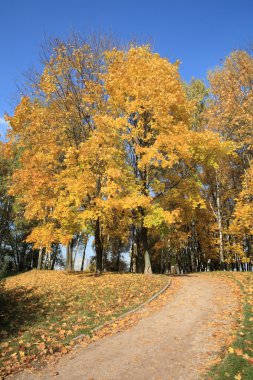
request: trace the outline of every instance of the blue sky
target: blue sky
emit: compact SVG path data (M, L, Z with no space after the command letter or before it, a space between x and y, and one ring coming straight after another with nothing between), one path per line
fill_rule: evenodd
M155 0L157 1L109 0L105 1L99 0L88 1L82 0L0 0L0 50L1 54L0 65L0 131L6 128L3 118L4 112L12 113L15 105L16 97L16 83L20 82L23 73L29 66L37 64L41 43L45 36L58 36L65 37L73 30L86 33L97 31L106 33L110 32L126 41L136 36L139 40L152 40L156 51L174 61L178 59L182 62L181 73L184 79L188 81L192 77L205 78L207 71L217 65L231 50L248 47L253 40L253 0L223 0L203 1L197 0L185 1Z

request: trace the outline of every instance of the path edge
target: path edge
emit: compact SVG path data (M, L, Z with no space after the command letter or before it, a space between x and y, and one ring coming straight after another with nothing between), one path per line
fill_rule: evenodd
M171 284L171 279L169 279L168 283L161 289L151 297L147 300L138 306L124 313L108 322L105 322L105 323L98 326L92 330L91 331L92 334L104 328L105 327L109 326L114 323L121 319L125 318L127 316L136 312L140 310L157 298L169 288ZM81 334L71 340L76 341L81 340L90 335L83 334Z

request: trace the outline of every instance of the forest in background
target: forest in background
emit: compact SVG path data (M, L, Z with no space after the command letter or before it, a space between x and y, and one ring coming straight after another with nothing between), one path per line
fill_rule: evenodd
M75 36L66 41L53 40L42 53L43 72L30 71L26 77L26 86L22 88L22 96L12 116L5 115L10 127L6 141L0 142L0 267L2 275L36 268L53 269L57 266L64 266L69 271L73 271L76 253L82 250L84 263L86 245L90 237L94 238L94 264L97 272L127 270L122 253L130 252L130 272L167 273L176 267L180 273L221 269L252 270L253 260L252 242L253 208L253 61L251 51L239 50L232 52L221 65L208 74L208 86L197 78L185 84L179 75L179 62L173 63L153 52L150 46L133 44L123 48L110 38L93 36L86 39ZM62 256L62 247L66 247L66 261Z

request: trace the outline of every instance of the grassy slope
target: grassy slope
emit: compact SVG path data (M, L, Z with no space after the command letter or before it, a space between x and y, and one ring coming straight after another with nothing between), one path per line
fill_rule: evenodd
M225 357L221 363L213 368L208 375L208 379L217 380L226 380L230 379L241 380L253 380L253 273L246 272L242 273L233 273L229 272L227 273L221 273L217 275L228 276L238 283L244 295L244 309L243 318L235 340L232 346L227 349Z
M33 271L12 277L0 282L0 376L14 371L38 357L44 358L57 352L66 352L73 343L73 338L81 334L90 334L95 327L110 320L142 303L163 287L169 279L164 276L153 276L147 277L143 275L127 274L107 274L100 277L80 273L72 274L57 271Z

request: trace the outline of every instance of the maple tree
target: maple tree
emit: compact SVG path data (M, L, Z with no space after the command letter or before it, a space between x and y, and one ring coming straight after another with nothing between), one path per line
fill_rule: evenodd
M251 253L251 234L245 234L241 242L245 239L247 248L245 252L242 243L241 248L238 245L238 238L230 227L233 217L233 213L235 209L236 200L241 190L242 178L244 172L248 170L252 156L252 125L253 120L252 107L252 88L253 60L251 55L245 51L235 51L227 57L222 67L218 68L209 74L211 97L207 113L208 127L219 132L223 139L229 140L234 143L234 156L227 164L223 164L219 171L219 177L216 178L216 187L219 187L222 202L219 207L221 211L217 219L219 226L220 235L223 235L223 229L225 233L220 239L223 245L227 245L227 251L225 259L229 262L236 262L244 256L246 251L249 257ZM236 213L240 213L239 208L243 212L242 205L243 195L240 198ZM217 203L217 191L216 193L216 205ZM247 219L245 214L244 223Z
M242 190L239 194L236 204L233 221L231 227L232 232L241 240L246 236L251 236L253 232L253 203L252 205L253 197L253 166L251 160L249 168L245 172L243 182ZM248 249L249 249L248 258L251 253L251 243ZM241 253L243 253L243 243L241 249Z
M125 81L121 71L117 69L117 79L115 75L115 66L119 66L116 56L123 58L124 53L115 51L107 54L108 68L106 74L101 74L109 100L105 97L100 78L81 78L81 85L74 90L80 92L80 108L86 106L85 121L83 115L76 117L76 109L72 109L73 90L69 84L68 73L72 73L77 81L79 77L79 60L87 71L91 69L78 49L69 50L61 44L44 69L39 86L45 97L43 104L37 98L33 99L23 98L13 117L9 118L13 136L19 135L18 146L23 149L20 161L22 165L14 173L12 190L13 194L18 194L26 206L25 216L29 219L36 219L40 223L33 231L29 239L34 241L41 250L43 246L48 250L52 242L60 242L68 245L67 252L71 250L73 236L91 224L94 231L98 270L102 271L102 254L103 248L101 232L102 226L108 226L112 210L126 214L137 212L139 240L141 255L149 262L147 243L147 228L144 224L144 220L152 226L152 212L160 224L164 221L173 222L174 216L170 211L155 206L149 193L156 180L155 175L158 166L165 168L174 165L187 150L188 146L184 142L183 134L187 133L187 123L189 119L189 106L177 73L177 65L173 65L150 52L147 47L128 49L129 75L141 56L146 65L153 64L155 69L161 69L155 75L150 71L144 70L137 79L133 77L135 82L148 78L144 88L139 87L141 101L138 105L135 100L122 103L121 94L112 92L117 89L116 83L120 78ZM123 125L124 121L134 115L133 105L140 114L137 127L133 129L133 143L131 148L132 138L129 129L133 122ZM169 123L171 127L171 133L175 135L175 144L170 140L165 141ZM129 149L137 150L135 162L131 162ZM63 113L62 111L62 89L66 86ZM157 108L157 88L158 84L161 104ZM123 117L111 116L118 109L123 113ZM84 46L82 54L86 54L87 48L90 56L90 49ZM172 96L164 98L163 94L170 91ZM180 152L175 155L175 145L180 148ZM153 81L154 89L147 84L149 80ZM150 89L145 98L142 94L149 88ZM162 75L167 81L159 80ZM77 125L73 124L73 120L77 120ZM43 123L43 129L37 127ZM72 269L71 262L67 269ZM163 162L156 165L161 158ZM61 92L58 97L58 86ZM151 178L148 184L147 175ZM82 87L86 79L86 87ZM75 74L71 72L77 70Z
M132 47L127 51L112 51L106 55L109 62L108 73L105 77L105 86L109 96L109 102L114 106L116 117L115 122L125 146L126 158L135 178L139 193L134 193L128 200L137 204L133 210L135 219L134 229L137 258L137 268L142 266L141 259L145 260L144 271L148 272L150 267L149 248L149 231L164 229L173 230L175 226L179 231L180 224L186 223L189 213L203 204L196 167L205 163L210 166L214 166L217 161L216 155L219 150L227 154L227 145L221 143L219 137L211 132L207 132L197 128L197 113L200 118L202 98L208 94L199 82L194 83L197 88L194 93L201 94L193 101L189 100L178 72L178 63L173 64L150 51L149 46Z
M80 188L74 187L78 168L75 164L82 165L82 163L78 163L79 147L85 155L85 149L92 148L91 140L87 141L90 135L96 128L96 123L94 119L98 111L94 105L103 108L102 90L97 73L100 58L99 51L92 51L88 45L84 44L78 47L70 43L66 45L58 42L53 49L53 54L46 63L45 68L37 83L35 95L31 98L26 97L22 99L13 117L9 119L12 127L12 135L14 139L18 135L18 146L21 151L20 166L14 173L13 180L12 193L18 195L21 202L25 203L26 217L37 221L39 224L30 237L40 249L44 247L48 250L52 242L60 242L68 247L67 269L73 270L72 254L74 236L83 230L77 215L86 203L80 204ZM87 190L96 192L96 187L100 180L100 173L90 172L86 161L87 165L81 179L86 181L78 184L83 186L82 201L88 196ZM74 195L75 190L76 199L71 198L69 191ZM44 236L43 242L40 237Z
M125 147L126 160L134 177L134 189L125 202L125 208L129 204L135 219L135 237L137 248L137 269L141 270L143 257L145 262L144 272L151 272L148 242L148 232L151 227L164 223L173 223L178 214L177 210L166 210L155 203L154 199L156 195L165 185L159 177L160 172L175 165L185 153L188 148L181 137L187 133L190 107L179 79L178 70L178 64L171 64L167 59L163 59L157 54L153 54L148 47L131 47L127 52L114 50L106 55L109 63L108 72L105 78L105 86L109 96L109 102L115 113L114 122Z
M252 56L245 51L235 51L228 56L225 61L223 66L209 73L210 90L212 95L208 111L209 121L209 127L219 132L225 139L234 141L237 145L237 152L240 156L243 162L244 167L247 167L252 154L252 88L253 60Z
M29 234L33 225L24 219L24 212L23 208L17 205L13 197L8 194L9 185L13 170L17 162L9 157L6 151L6 144L0 141L0 277L4 277L12 273L24 270L31 267L33 262L33 257L36 256L36 250L33 249L33 245L25 241L26 238Z

